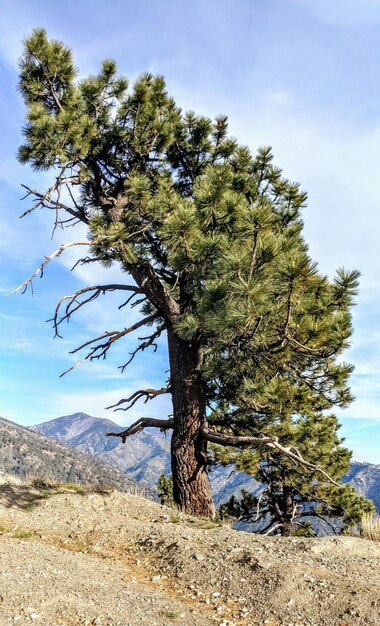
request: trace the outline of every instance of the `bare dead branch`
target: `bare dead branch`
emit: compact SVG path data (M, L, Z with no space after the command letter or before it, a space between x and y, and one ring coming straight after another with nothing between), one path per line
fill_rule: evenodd
M139 399L145 398L144 403L145 404L150 400L160 395L167 394L171 392L171 390L169 386L158 389L153 389L151 388L138 390L129 397L128 398L119 400L116 404L106 407L107 410L113 408L116 410L121 410L126 411L133 407ZM121 405L127 403L129 403L127 407L122 408ZM116 407L121 407L119 408L114 408Z
M133 360L138 352L142 352L147 348L152 346L155 353L157 349L157 345L154 341L159 338L163 331L166 327L166 323L159 325L156 330L153 334L148 337L138 339L145 339L137 348L130 353L131 357L125 364L119 367L122 373Z
M93 241L77 241L63 244L49 256L45 257L45 259L41 265L36 270L31 277L30 277L8 295L11 295L15 293L20 290L24 294L30 284L32 292L33 294L33 285L32 281L39 274L42 279L45 267L52 259L60 256L64 250L71 247L84 245L88 246L92 245Z
M77 177L72 178L59 179L59 185L56 183L45 192L40 191L34 188L32 188L24 184L21 185L27 192L24 198L30 196L34 196L36 202L30 208L20 215L20 219L31 213L38 208L45 208L56 211L60 209L65 211L82 222L88 224L88 219L83 208L79 208L77 204L75 209L61 202L60 199L53 199L52 194L56 192L59 186L64 184L77 182Z
M84 265L91 264L89 263L99 262L99 259L94 257L92 257L86 256L88 257L84 257L77 260L71 269L71 271L74 271L75 269L79 264Z
M67 295L61 298L56 307L54 317L49 321L53 321L53 326L55 330L55 335L59 337L58 327L64 320L68 320L76 311L89 302L97 299L100 295L104 295L108 291L114 291L118 290L123 291L132 291L134 295L141 293L140 289L136 286L119 284L107 284L105 285L100 285L90 286L81 289L70 295ZM63 304L67 302L64 315L59 318L60 310ZM87 293L91 293L88 297L81 300L77 300L80 296Z
M129 304L136 296L139 293L141 293L141 290L138 290L140 291L133 294L132 294L128 297L126 301L125 301L120 305L118 307L119 310L123 308ZM139 303L143 302L147 300L146 296L145 298L141 299L139 299ZM131 307L135 306L136 303L134 303Z
M143 303L147 300L147 299L146 295L145 297L141 298L138 300L137 300L131 304L131 308L136 308L134 307L138 306Z
M100 336L86 342L70 352L70 354L74 354L86 347L103 340L106 339L106 341L92 347L86 356L68 369L59 376L62 377L71 371L75 369L88 360L100 359L101 358L106 358L107 353L113 344L121 338L127 335L141 327L154 321L158 317L158 313L150 315L129 327L121 331L113 331L107 332Z
M297 464L316 472L321 473L331 483L337 486L341 485L333 480L323 469L316 465L305 460L297 449L293 446L286 447L280 444L277 437L264 435L254 436L238 436L222 433L203 427L201 431L202 436L208 441L226 446L240 447L245 446L256 447L265 447L276 450Z
M264 534L262 535L266 536L270 534L276 530L283 527L284 525L284 523L280 522L274 525L271 524L271 526L268 531L266 526L265 530L264 528L265 532L262 531L261 534Z
M153 427L158 428L162 431L165 431L169 429L173 429L174 421L171 417L166 420L162 420L154 418L142 417L125 430L121 432L117 433L112 432L106 433L106 436L112 436L121 437L122 443L126 443L126 438L145 429L147 427Z

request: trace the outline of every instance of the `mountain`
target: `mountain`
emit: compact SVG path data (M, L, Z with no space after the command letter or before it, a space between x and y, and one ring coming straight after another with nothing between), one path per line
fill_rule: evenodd
M344 477L343 482L350 482L359 494L373 500L379 512L380 510L380 465L376 465L354 461L351 464L349 473Z
M170 473L170 438L156 429L147 429L127 439L124 445L119 438L108 437L104 434L111 431L118 432L123 428L109 419L92 417L84 413L75 414L61 417L30 427L33 431L55 439L84 453L96 455L114 465L121 471L135 480L154 489L156 485L161 472ZM253 478L241 473L231 473L232 468L225 468L217 467L211 472L213 495L217 505L229 498L234 493L239 493L242 487L255 491L259 488L259 484Z
M2 474L13 475L23 478L42 478L64 482L90 484L96 487L111 485L122 491L142 492L140 487L116 468L99 458L85 454L68 446L5 419L0 417L0 470Z
M118 437L106 437L105 433L110 431L117 432L121 431L122 427L108 419L92 417L84 413L76 413L72 415L63 416L44 423L33 426L29 429L45 436L54 438L63 443L84 453L98 456L103 460L114 465L122 472L140 483L155 488L159 475L163 470L166 474L170 472L170 438L155 429L147 429L127 439L124 445Z
M55 439L87 454L93 454L114 465L122 472L147 487L155 489L160 472L170 473L170 437L155 429L147 429L127 439L124 445L118 438L106 437L105 433L111 431L121 431L122 427L108 419L92 417L84 413L75 414L61 417L30 427L33 431ZM242 488L255 493L260 489L260 484L250 476L242 473L234 472L232 467L215 467L210 474L214 499L217 506L234 494L239 495ZM360 494L372 499L380 511L380 466L363 463L352 462L350 472L342 480L352 483Z
M92 417L84 413L76 413L72 415L64 416L30 427L33 431L55 439L69 446L88 454L93 454L116 466L122 472L147 487L155 489L160 473L170 473L170 437L155 429L147 429L127 439L123 445L119 438L108 437L104 434L111 431L118 432L123 428L109 419ZM231 473L232 468L218 468L213 469L211 475L213 494L217 506L227 499L234 493L240 493L240 489L244 487L255 492L260 486L252 477L239 473Z

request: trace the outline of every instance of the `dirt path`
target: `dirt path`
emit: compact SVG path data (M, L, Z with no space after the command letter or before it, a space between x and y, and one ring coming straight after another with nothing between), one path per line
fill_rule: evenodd
M239 532L198 519L182 515L139 497L115 492L108 494L62 492L54 495L43 489L34 489L25 485L4 485L0 490L0 521L3 533L0 538L1 575L0 626L37 624L43 626L112 626L157 625L288 626L380 626L380 544L355 538L293 539L270 538Z

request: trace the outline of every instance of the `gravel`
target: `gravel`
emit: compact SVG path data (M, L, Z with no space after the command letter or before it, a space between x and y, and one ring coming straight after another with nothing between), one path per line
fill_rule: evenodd
M0 493L0 522L2 529L0 540L1 576L0 597L0 626L36 624L43 626L134 626L179 624L183 625L260 626L379 626L380 604L380 544L354 537L302 538L264 537L234 530L202 519L190 517L136 496L114 492L108 494L63 492L44 499L33 498L37 491L30 488L31 500L38 504L30 510L25 509L26 485L7 485Z

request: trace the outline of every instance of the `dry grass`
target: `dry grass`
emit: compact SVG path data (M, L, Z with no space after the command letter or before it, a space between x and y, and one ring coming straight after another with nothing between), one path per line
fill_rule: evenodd
M362 536L367 539L380 542L380 515L376 514L367 514L363 516L361 523Z

